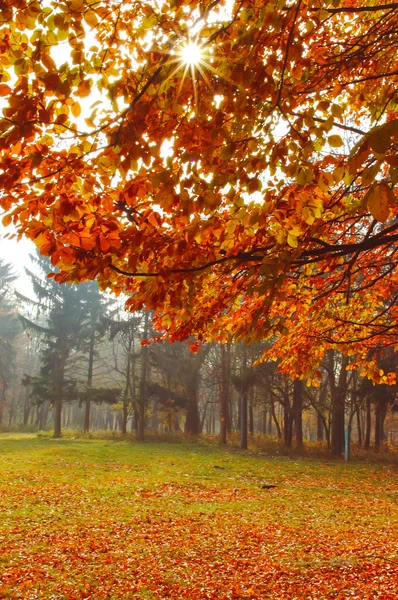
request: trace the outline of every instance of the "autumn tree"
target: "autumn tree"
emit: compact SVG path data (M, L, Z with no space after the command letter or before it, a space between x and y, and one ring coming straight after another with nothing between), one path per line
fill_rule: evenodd
M0 183L4 225L11 223L53 261L58 283L97 279L103 288L128 295L127 309L154 309L156 326L172 340L230 341L286 338L274 351L283 371L312 382L315 368L328 350L337 348L356 357L350 364L378 383L389 384L395 380L371 356L372 347L396 344L397 306L396 279L398 229L395 186L398 182L397 55L398 5L316 0L272 1L178 0L166 3L149 0L93 3L88 0L52 0L44 6L37 1L8 0L1 5L1 92L2 96Z

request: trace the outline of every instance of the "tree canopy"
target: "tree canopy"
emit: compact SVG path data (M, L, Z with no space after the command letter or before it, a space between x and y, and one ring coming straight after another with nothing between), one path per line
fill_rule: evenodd
M378 382L388 383L394 379L378 367L376 348L396 344L397 308L397 253L398 113L397 90L398 62L398 4L355 0L239 1L85 0L45 1L6 0L1 4L0 91L2 97L0 183L4 225L14 223L19 234L31 238L57 269L57 282L97 279L102 287L128 295L127 307L132 310L144 307L155 310L155 324L174 341L194 336L198 341L280 338L269 355L282 357L281 368L308 378L326 350L337 346L356 359L351 363Z

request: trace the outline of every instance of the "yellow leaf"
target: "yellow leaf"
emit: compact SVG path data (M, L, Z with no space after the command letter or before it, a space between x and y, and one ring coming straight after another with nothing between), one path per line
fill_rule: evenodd
M219 200L215 192L211 191L212 190L207 190L203 195L205 201L207 205L211 206L209 207L214 207L218 205L219 204Z
M337 148L343 146L344 143L342 139L339 135L332 135L328 137L328 141L329 145L333 148Z
M81 112L81 107L79 103L77 102L75 102L71 107L71 111L73 116L77 118L78 117L80 116Z
M39 235L35 237L33 241L40 251L44 245L48 242L48 238L46 234L47 233L40 233Z
M235 230L237 225L236 221L229 221L227 224L226 228L227 232L231 234L234 233Z
M293 226L289 231L289 232L292 236L299 237L300 237L302 233L300 228L297 226Z
M84 14L84 19L87 24L92 27L94 27L96 26L98 22L98 18L95 12L96 11L90 10Z
M306 223L310 225L314 224L315 218L309 207L304 207L303 210L303 218Z
M312 170L308 167L300 167L298 170L296 178L298 185L306 185L306 184L311 182L313 178L313 174Z
M289 246L293 248L297 248L298 246L298 241L297 237L291 234L291 232L288 232L287 238L287 242Z

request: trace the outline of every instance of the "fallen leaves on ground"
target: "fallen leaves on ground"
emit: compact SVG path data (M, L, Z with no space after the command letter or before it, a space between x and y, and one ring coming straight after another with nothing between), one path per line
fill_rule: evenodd
M175 445L147 445L61 442L33 440L17 442L0 441L0 514L0 597L5 599L108 600L141 598L206 600L273 599L396 599L398 575L397 540L397 491L393 470L389 467L298 461L229 455L215 449L215 456ZM269 490L261 489L263 479L275 481L279 487ZM211 463L224 460L225 471L215 471Z

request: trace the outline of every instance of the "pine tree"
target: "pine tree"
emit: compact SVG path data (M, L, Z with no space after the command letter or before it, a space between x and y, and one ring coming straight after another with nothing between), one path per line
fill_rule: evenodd
M84 286L66 285L61 286L52 279L42 277L50 272L50 265L46 259L41 258L35 261L41 271L42 276L37 275L31 271L27 271L30 277L35 295L38 299L38 303L19 295L21 299L30 306L36 306L36 315L34 320L21 316L22 322L25 328L32 329L42 335L43 341L40 375L31 379L33 395L38 402L48 400L54 411L54 438L61 437L61 420L63 403L68 400L76 399L78 395L77 380L67 378L67 361L80 350L82 343L81 333L86 319L86 314L83 300Z
M11 265L0 258L0 425L2 424L4 408L6 401L7 391L14 374L14 365L15 351L13 345L14 340L19 331L18 323L11 304L11 296L12 284L17 276L13 273Z
M84 311L84 321L80 332L81 340L80 348L82 357L79 357L79 362L83 362L84 374L82 378L84 382L83 389L80 395L85 407L83 428L85 433L89 432L90 428L90 415L92 402L98 403L105 402L115 402L120 390L113 388L99 388L93 386L95 361L98 356L96 349L99 343L106 333L105 317L108 309L114 304L114 301L104 299L99 290L98 285L94 282L90 282L80 285L82 307Z

